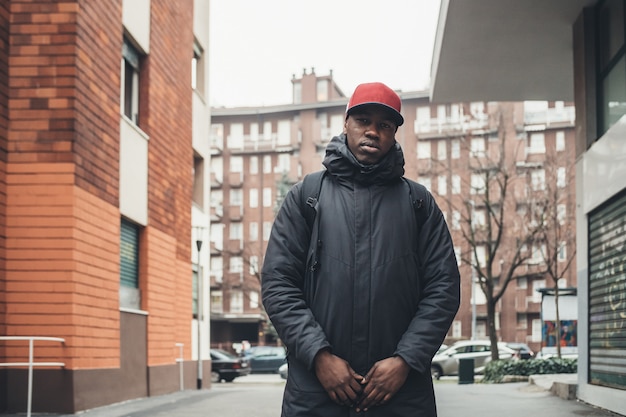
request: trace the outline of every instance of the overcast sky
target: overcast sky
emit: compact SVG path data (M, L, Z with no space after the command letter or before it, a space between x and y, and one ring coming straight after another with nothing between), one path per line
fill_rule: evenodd
M332 69L334 79L344 94L349 95L360 82L382 81L394 89L405 91L423 90L428 87L432 54L440 2L439 0L228 0L210 0L209 91L211 106L224 106L228 107L291 104L291 76L300 77L305 67L308 73L313 66L317 75L328 75Z

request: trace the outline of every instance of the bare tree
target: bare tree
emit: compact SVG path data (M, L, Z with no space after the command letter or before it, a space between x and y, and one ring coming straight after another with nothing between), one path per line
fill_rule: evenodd
M576 257L575 232L575 223L567 220L572 214L567 211L573 211L573 195L569 191L568 186L574 183L574 167L563 158L552 157L546 159L544 166L546 179L544 192L540 198L541 216L536 216L542 221L539 236L539 249L544 269L545 275L550 279L554 294L556 316L555 321L557 357L561 358L561 327L559 305L559 283L570 269Z
M464 183L470 192L460 198L441 196L448 204L453 214L452 227L460 230L467 249L460 252L460 262L469 266L472 271L472 286L477 285L485 296L487 313L487 323L491 346L491 354L493 361L499 358L496 322L497 304L501 300L511 281L519 275L518 270L525 265L531 255L529 249L540 237L541 225L531 219L536 210L529 210L524 207L523 198L526 193L525 176L518 171L518 153L526 143L517 138L512 118L513 108L501 105L490 113L491 129L469 132L462 140L462 146L469 151L469 178L465 178Z

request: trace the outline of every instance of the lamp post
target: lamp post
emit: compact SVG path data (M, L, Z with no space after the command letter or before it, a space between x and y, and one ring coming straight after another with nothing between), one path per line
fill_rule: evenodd
M471 340L475 340L476 336L476 319L477 321L476 314L476 291L475 286L476 278L476 274L474 264L471 267L471 297L472 311L471 334Z
M197 372L197 388L198 390L202 388L203 373L202 370L203 366L202 355L202 334L203 302L202 291L203 293L201 262L200 263L201 255L201 250L203 242L201 236L202 230L198 227L196 238L196 243L198 256L197 261L197 284L198 288L197 297L197 336L198 342L197 347L198 351Z

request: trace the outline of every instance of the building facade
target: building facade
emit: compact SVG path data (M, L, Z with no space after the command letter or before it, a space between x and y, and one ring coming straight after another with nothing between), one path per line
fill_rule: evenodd
M0 411L17 412L27 411L28 369L21 364L29 361L29 337L54 338L34 341L32 412L72 413L111 403L176 391L182 387L195 388L205 366L208 374L210 363L198 359L199 333L208 358L208 319L197 324L198 299L208 307L208 293L198 295L194 267L202 275L202 265L208 265L208 250L198 258L195 241L208 240L208 124L210 109L204 102L207 92L204 56L208 43L208 1L123 0L100 2L73 0L69 1L7 1L0 3L0 148L0 363Z
M576 192L576 267L578 286L578 399L622 415L626 415L626 280L624 273L626 262L626 214L624 210L626 199L626 115L626 20L625 16L626 4L623 0L564 0L532 4L513 1L485 0L469 3L455 0L444 0L442 4L434 54L432 99L444 102L461 98L467 100L573 100L576 108L575 146ZM472 52L472 59L467 59L467 50Z
M213 345L229 348L245 339L254 344L275 343L266 333L271 330L260 304L259 270L277 207L287 190L308 173L321 169L326 146L332 137L342 132L348 98L333 81L332 75L320 76L305 70L301 77L292 78L294 103L279 106L248 108L212 108L212 136L211 231L211 340ZM472 263L486 263L487 255L484 245L476 245L476 252L467 241L468 228L480 229L485 226L486 212L485 193L476 186L474 176L487 171L484 165L498 159L511 178L511 196L506 199L507 218L523 211L536 194L545 195L548 187L561 196L562 223L572 225L574 213L574 182L565 182L566 174L574 176L574 168L559 165L573 157L574 109L571 104L560 102L522 103L461 102L442 104L431 103L427 92L400 92L405 123L395 136L404 150L406 176L428 186L444 212L456 244L462 279L462 305L448 336L448 343L462 339L489 337L486 299L477 280L472 281ZM553 286L546 275L540 248L529 244L522 256L528 258L515 270L504 294L496 304L495 327L501 340L527 343L538 352L542 346L541 295L536 289ZM508 229L507 238L503 240L492 276L497 285L511 253L521 247L519 230ZM559 257L559 286L576 287L575 266L564 271L564 260ZM576 251L571 246L562 252L570 251L570 259ZM466 203L473 198L476 203L470 208Z

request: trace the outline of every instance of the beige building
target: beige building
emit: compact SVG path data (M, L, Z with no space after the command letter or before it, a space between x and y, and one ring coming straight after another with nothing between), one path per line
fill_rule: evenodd
M254 344L275 343L260 304L259 271L278 201L288 188L308 173L321 169L326 144L332 137L342 132L348 98L334 82L332 75L321 76L305 71L300 77L293 77L293 103L268 107L212 109L211 234L211 345L229 348L245 339ZM574 107L564 102L509 103L481 102L436 104L430 103L427 92L400 92L405 123L395 136L404 149L406 176L422 183L431 190L445 214L456 244L462 278L462 305L448 335L448 341L489 337L485 298L477 284L472 288L471 262L486 263L488 252L481 244L473 251L464 234L472 219L474 228L480 229L486 219L484 193L476 183L487 164L500 159L515 180L511 182L511 200L506 203L507 216L524 211L536 195L546 195L545 190L555 188L570 197L561 202L564 223L573 221L574 207L573 181L565 181L572 172L565 165L552 169L556 162L573 157ZM537 289L553 285L541 271L540 246L529 245L524 253L531 258L517 269L504 295L496 305L495 324L500 340L526 342L535 350L540 350L542 341L541 294ZM496 282L521 238L509 228L493 273ZM575 267L571 267L558 283L563 287L576 287ZM559 186L547 187L558 180Z

